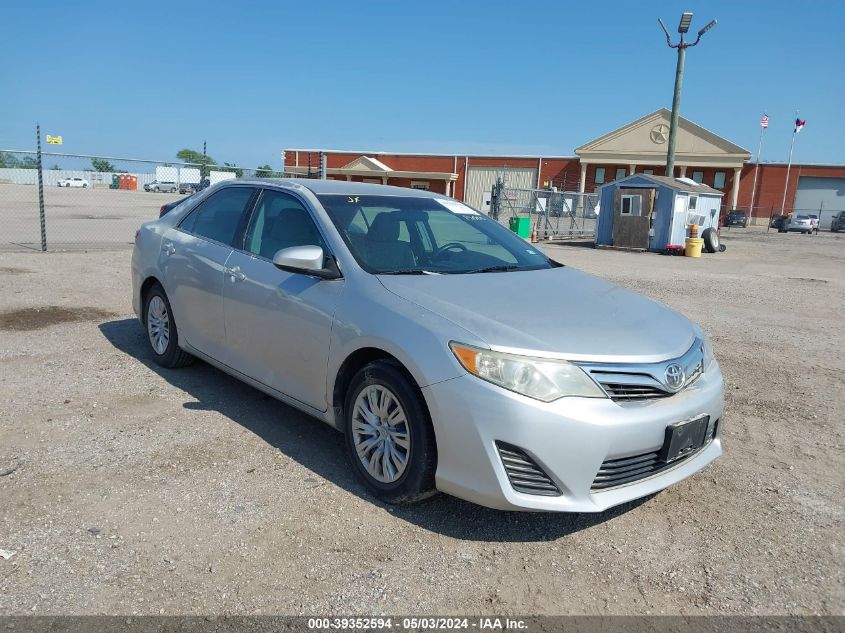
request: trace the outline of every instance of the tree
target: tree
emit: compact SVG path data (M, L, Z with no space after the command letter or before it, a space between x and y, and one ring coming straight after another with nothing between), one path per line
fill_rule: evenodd
M55 171L56 170L61 170L61 168L58 163L54 163L54 164L50 169Z
M176 153L176 157L183 162L195 165L200 166L201 175L202 179L208 177L209 167L218 163L210 156L203 156L203 154L194 150L185 148L180 150Z
M18 163L17 167L25 169L36 169L38 164L37 159L31 156L24 156Z
M281 177L281 173L273 171L272 167L268 163L260 166L255 169L255 176L258 178L274 178Z
M115 166L106 160L98 158L92 158L91 162L93 169L98 172L113 172L117 171Z
M5 152L0 152L0 168L15 168L19 167L20 162L18 158L12 154Z
M243 170L229 163L224 162L223 166L218 168L219 171L224 171L228 172L235 173L238 178L242 177L243 173Z

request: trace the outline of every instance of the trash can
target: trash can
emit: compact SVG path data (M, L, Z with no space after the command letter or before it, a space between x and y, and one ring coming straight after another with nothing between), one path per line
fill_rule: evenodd
M119 177L117 174L113 174L112 177L112 181L109 187L111 189L119 189Z
M509 227L512 232L525 239L529 239L531 234L531 222L530 217L512 217L509 221Z

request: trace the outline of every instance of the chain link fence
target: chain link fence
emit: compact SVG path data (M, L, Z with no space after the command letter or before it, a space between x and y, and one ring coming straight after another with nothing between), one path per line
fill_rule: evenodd
M591 238L595 235L596 225L599 213L598 195L594 193L582 193L552 189L524 189L508 187L504 181L498 179L492 190L490 215L505 226L509 226L512 218L529 217L536 239L550 240L572 238Z
M220 181L232 178L298 177L278 171L228 165L212 165L42 152L41 188L39 187L38 152L7 150L0 150L0 249L67 250L110 248L132 244L136 230L142 223L158 217L161 206L183 198ZM43 191L43 204L39 189Z
M822 205L814 208L802 207L786 207L782 209L779 205L767 205L769 206L739 207L739 211L744 211L749 215L748 226L768 226L776 229L784 216L793 216L806 215L818 220L818 229L824 231L830 230L833 218L841 213L845 213L845 208L826 207ZM723 221L729 212L726 206L722 211Z

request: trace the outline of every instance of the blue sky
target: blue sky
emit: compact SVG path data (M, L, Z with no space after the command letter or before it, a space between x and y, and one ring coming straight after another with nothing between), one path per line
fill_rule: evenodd
M786 160L796 108L808 123L796 142L795 161L845 163L844 108L845 47L840 33L845 14L844 2L592 2L490 0L246 2L220 1L76 2L41 0L6 4L0 31L4 51L0 85L0 148L32 148L36 120L46 133L64 135L63 151L170 160L181 147L201 148L204 138L214 159L250 166L265 163L280 167L283 148L304 147L457 153L535 153L571 155L575 147L658 108L671 106L675 59L656 21L661 15L673 32L682 10L694 10L694 31L715 17L720 21L687 56L681 114L755 153L763 110L771 116L762 159Z

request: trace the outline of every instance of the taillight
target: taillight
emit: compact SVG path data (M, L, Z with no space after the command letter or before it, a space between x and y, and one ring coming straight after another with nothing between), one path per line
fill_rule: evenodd
M167 204L165 204L160 207L159 217L162 217L166 212L166 208Z

